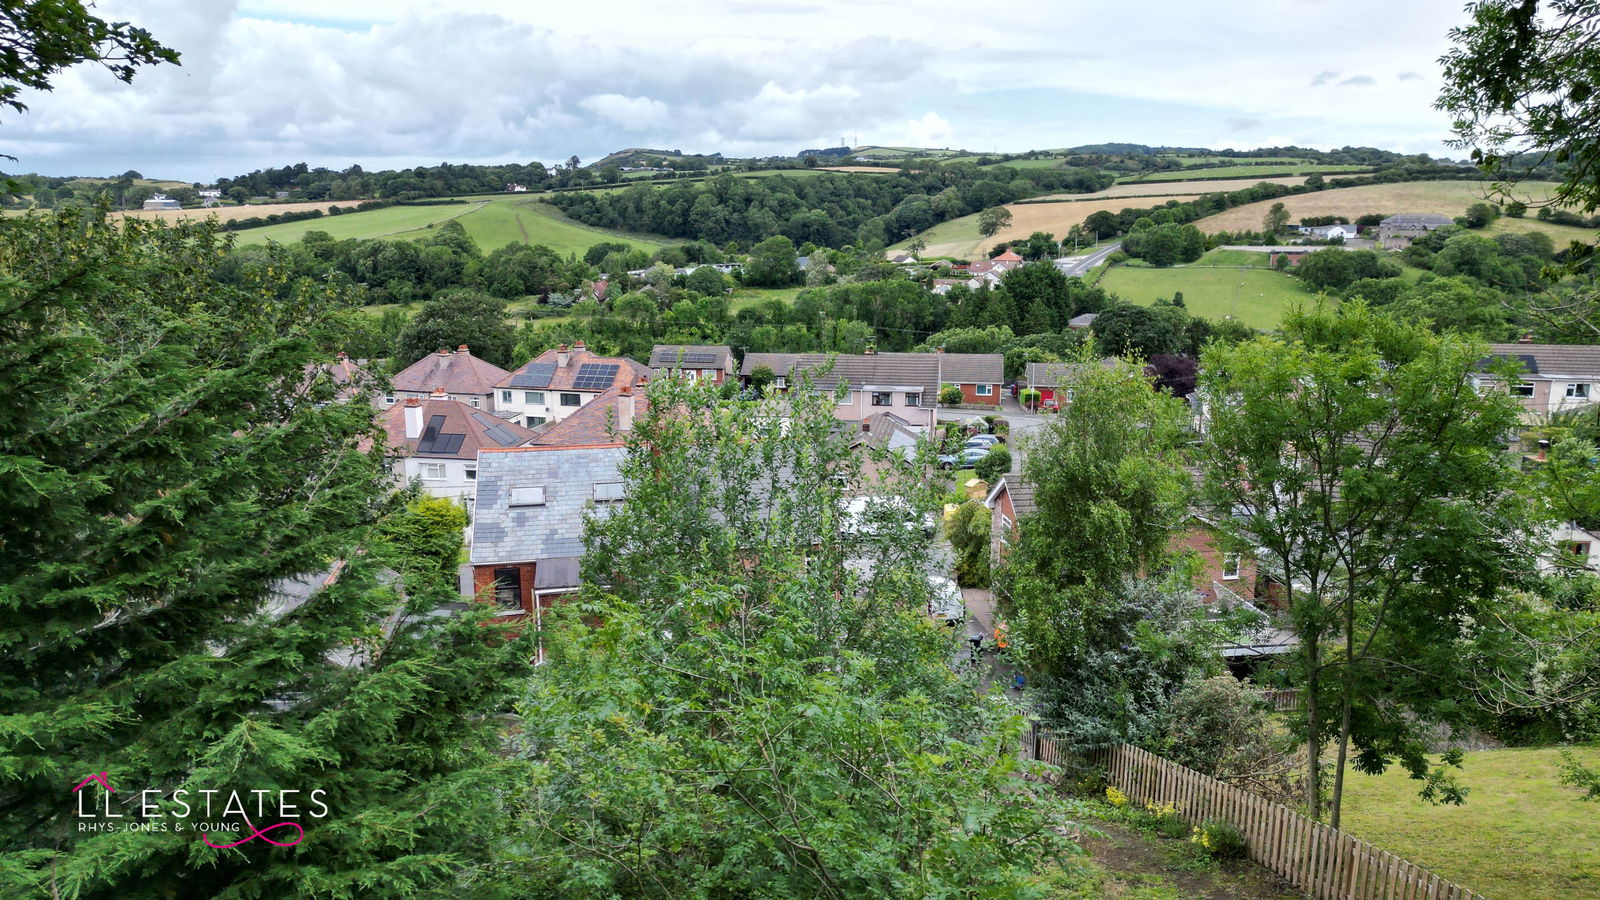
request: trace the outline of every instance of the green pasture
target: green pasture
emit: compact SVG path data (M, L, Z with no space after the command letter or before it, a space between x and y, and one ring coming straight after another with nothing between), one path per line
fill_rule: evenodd
M1159 299L1169 299L1177 292L1183 292L1185 308L1192 314L1215 320L1233 317L1252 327L1269 330L1277 328L1283 312L1293 300L1311 300L1316 296L1291 275L1264 269L1197 268L1192 266L1160 269L1117 266L1106 272L1099 286L1129 302L1150 305Z
M1223 266L1269 268L1270 253L1266 251L1260 252L1217 248L1207 252L1189 266Z
M1160 171L1127 176L1118 179L1118 183L1176 181L1183 181L1207 178L1240 178L1320 174L1360 173L1371 171L1371 166L1331 165L1300 163L1283 164L1249 164L1245 165L1188 167L1178 170Z

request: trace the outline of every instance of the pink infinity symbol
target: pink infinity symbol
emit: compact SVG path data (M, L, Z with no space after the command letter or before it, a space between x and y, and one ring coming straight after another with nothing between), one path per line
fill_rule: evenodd
M302 841L304 836L304 829L299 823L291 821L283 821L258 830L246 816L245 822L252 830L251 834L241 839L231 843L220 845L210 842L208 834L203 834L202 838L206 846L218 849L227 849L246 843L258 837L267 843L281 847L293 847ZM284 827L292 827L299 833L294 840L286 843L276 841L267 836L269 832Z

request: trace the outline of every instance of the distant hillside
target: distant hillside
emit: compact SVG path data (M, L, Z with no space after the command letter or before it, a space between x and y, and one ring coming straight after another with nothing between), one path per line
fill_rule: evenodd
M612 152L599 160L587 164L584 168L601 169L613 166L620 167L646 167L653 168L668 167L680 170L704 169L729 164L734 160L725 159L721 153L703 154L685 154L680 150L667 150L644 148L628 148Z
M844 146L821 149L805 149L796 154L796 157L802 159L808 156L815 156L821 158L841 158L852 154L852 148Z

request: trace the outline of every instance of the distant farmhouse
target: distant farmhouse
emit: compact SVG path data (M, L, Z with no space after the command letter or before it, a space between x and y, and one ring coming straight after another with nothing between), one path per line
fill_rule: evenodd
M1380 245L1386 249L1404 249L1414 239L1444 226L1454 224L1454 220L1450 217L1438 214L1397 214L1382 220L1379 225L1378 238Z
M181 205L178 200L169 198L163 194L157 193L150 198L144 201L142 208L145 210L174 210L181 209Z

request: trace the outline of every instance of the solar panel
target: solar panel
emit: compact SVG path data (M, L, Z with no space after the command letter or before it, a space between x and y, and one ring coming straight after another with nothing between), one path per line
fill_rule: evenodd
M544 388L548 387L556 371L557 363L535 363L528 365L520 372L512 376L510 386L516 388Z
M515 431L502 422L480 413L474 413L473 418L484 427L485 434L500 446L505 447L519 445L522 441Z
M417 446L417 453L436 454L447 454L457 452L464 441L465 434L447 434L441 433L446 417L439 414L430 418Z
M590 363L580 366L572 386L573 390L586 391L602 391L610 388L620 368L620 364L602 364Z
M719 364L722 360L721 355L714 352L697 351L693 352L684 352L683 357L683 363L687 365L704 366Z

